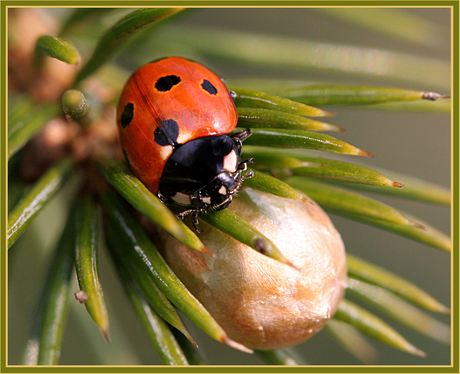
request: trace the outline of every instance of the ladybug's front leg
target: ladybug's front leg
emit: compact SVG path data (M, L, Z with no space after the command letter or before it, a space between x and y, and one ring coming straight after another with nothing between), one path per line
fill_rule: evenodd
M194 209L189 209L180 213L176 215L176 217L182 220L189 214L191 214L191 220L196 232L199 233L204 232L197 226L199 225L198 214L203 211L198 209L192 208Z
M195 210L195 211L191 213L191 217L192 223L194 227L196 232L198 233L202 233L204 231L198 227L199 223L198 216L199 211L197 210Z

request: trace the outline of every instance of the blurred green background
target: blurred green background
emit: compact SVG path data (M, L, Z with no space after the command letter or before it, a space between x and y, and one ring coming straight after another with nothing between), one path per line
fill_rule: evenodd
M402 12L414 15L430 22L436 31L438 41L433 45L415 44L349 23L319 9L309 8L209 8L195 9L180 16L172 24L177 25L213 27L313 40L328 43L357 46L414 54L427 58L437 58L449 63L451 56L450 24L451 18L450 8L405 8ZM375 155L374 159L347 158L352 162L364 164L377 169L387 169L417 177L449 188L451 183L451 120L449 114L418 113L336 107L325 107L337 115L327 121L342 127L347 131L335 136ZM98 357L110 358L105 364L159 364L158 360L149 342L123 294L107 257L103 253L100 258L100 270L111 321L112 344L106 344L96 327L85 313L84 307L73 300L61 358L61 364L100 364ZM61 203L69 191L65 188L44 211L16 244L9 257L9 337L8 358L10 364L18 363L29 334L33 315L48 265L48 257L65 218ZM451 287L451 266L449 254L383 231L332 215L332 220L341 234L348 251L366 260L386 268L418 285L446 305L450 305ZM375 77L344 75L323 70L307 71L245 65L220 59L199 61L210 67L230 82L234 79L264 78L269 77L351 84L382 85L450 94L450 82L440 81L437 86L427 87L412 83L402 83ZM415 357L375 342L378 353L376 365L445 365L450 363L450 347L435 342L399 325L394 325L408 340L427 353L426 359ZM311 364L326 365L348 365L361 364L358 360L342 349L324 331L294 349L298 356ZM198 342L210 363L226 365L249 365L262 363L257 357L238 352L215 342L187 322L187 327ZM450 215L447 208L377 196L380 200L418 217L446 233L450 232ZM130 71L138 66L131 58L128 47L127 53L117 57L118 61ZM63 16L68 10L49 9L50 15ZM146 62L158 57L156 46L152 44L152 56ZM178 49L176 54L187 56L186 51ZM169 25L164 25L158 31L167 32ZM442 321L449 324L449 317L443 317ZM168 47L174 52L174 45Z

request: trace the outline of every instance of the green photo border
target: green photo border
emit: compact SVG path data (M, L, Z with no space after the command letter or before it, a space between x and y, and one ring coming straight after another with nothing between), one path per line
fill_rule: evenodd
M281 373L365 373L369 372L376 373L398 372L403 373L459 373L459 228L459 74L459 1L297 1L271 1L267 0L237 1L194 0L168 1L134 1L118 0L72 1L54 0L0 1L1 5L1 110L1 136L0 149L2 182L1 187L0 204L2 208L1 223L1 255L0 260L1 282L1 341L0 372L5 373L77 373L81 372L114 373L134 372L139 373L161 372L174 373ZM320 367L316 366L306 367L247 366L165 367L85 366L30 367L18 366L7 366L7 267L7 99L7 7L39 7L54 6L76 7L125 6L133 7L146 6L154 6L233 7L261 6L272 7L331 6L371 6L405 6L436 7L452 7L452 102L453 106L452 119L452 191L453 195L452 226L453 251L452 256L453 265L452 286L452 327L453 334L452 357L453 365L448 367L428 366L405 367L397 366L386 366Z

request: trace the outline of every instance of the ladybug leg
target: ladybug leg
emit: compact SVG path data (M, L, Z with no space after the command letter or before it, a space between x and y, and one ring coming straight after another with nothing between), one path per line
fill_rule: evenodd
M157 196L160 200L163 203L167 205L171 205L171 199L166 197L159 192L158 191Z
M254 176L254 172L252 170L247 173L243 176L241 178L239 177L242 171L243 170L239 170L237 175L238 179L238 181L236 185L233 189L228 192L229 195L233 195L237 193L243 183L245 179L251 178Z
M252 163L254 162L254 158L251 158L247 159L239 163L237 168L239 169L237 170L241 170L243 171L247 169L247 165L248 163Z
M198 216L199 211L198 210L194 210L191 214L192 223L194 227L196 232L198 233L202 233L204 231L198 227L199 223Z
M250 129L246 129L234 134L232 137L233 140L237 140L237 139L242 142L250 136L252 135L252 133Z
M195 209L189 209L187 210L177 214L176 217L182 220L184 220L185 217L189 214L191 214L197 210Z
M250 129L247 129L236 133L231 137L235 144L238 151L238 154L241 154L242 142L250 136L251 136L252 133Z
M198 214L202 211L198 209L189 209L187 210L182 212L176 215L176 217L182 220L189 214L191 214L191 217L192 223L197 233L199 233L204 232L197 226L199 225Z
M232 139L236 141L240 141L241 143L243 142L252 135L252 133L251 129L245 129L247 130L243 130L232 135Z

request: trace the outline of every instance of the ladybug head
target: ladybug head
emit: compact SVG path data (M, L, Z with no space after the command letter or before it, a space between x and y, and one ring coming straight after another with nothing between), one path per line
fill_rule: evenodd
M235 177L228 172L221 172L211 181L204 186L199 190L192 194L191 201L193 206L200 209L211 207L215 210L221 210L227 207L230 203L232 199L233 191L238 182Z
M201 189L195 192L191 197L191 202L196 208L206 210L210 207L216 211L224 209L232 202L233 195L237 193L243 182L246 178L254 176L251 171L242 177L240 169L237 173L221 172L210 182ZM245 167L248 160L240 164Z
M234 194L236 194L245 179L250 177L254 174L250 172L242 176L242 171L246 170L248 162L253 160L240 161L240 157L242 141L250 135L250 130L245 130L230 137L226 135L204 137L192 140L182 145L178 145L166 163L161 179L159 197L167 204L190 208L179 214L180 219L191 213L196 228L197 221L196 217L199 212L205 212L210 208L214 210L221 210L226 208L231 202Z

